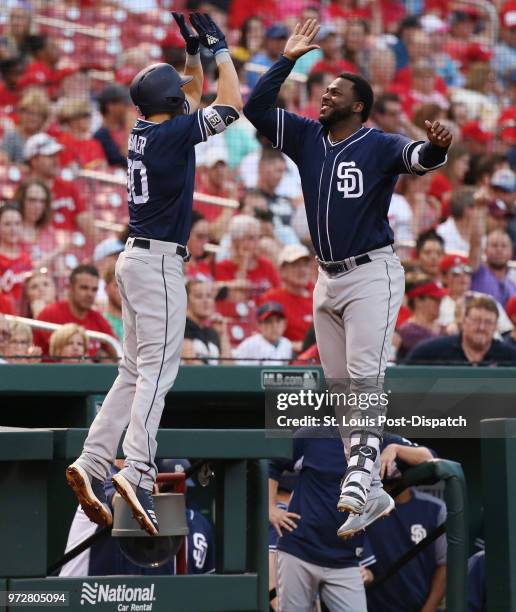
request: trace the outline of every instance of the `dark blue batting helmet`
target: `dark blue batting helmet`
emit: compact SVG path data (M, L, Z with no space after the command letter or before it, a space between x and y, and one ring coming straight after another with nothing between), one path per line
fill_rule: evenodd
M130 86L130 95L133 102L144 116L157 113L171 113L176 111L179 106L183 105L185 97L182 87L194 78L190 76L181 77L171 65L166 63L156 63L141 70L134 78Z

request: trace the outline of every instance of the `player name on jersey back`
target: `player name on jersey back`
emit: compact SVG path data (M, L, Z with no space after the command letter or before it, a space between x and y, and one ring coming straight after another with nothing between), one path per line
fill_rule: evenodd
M142 155L144 154L144 151L147 140L145 137L134 134L131 134L129 138L128 145L128 150L136 153Z

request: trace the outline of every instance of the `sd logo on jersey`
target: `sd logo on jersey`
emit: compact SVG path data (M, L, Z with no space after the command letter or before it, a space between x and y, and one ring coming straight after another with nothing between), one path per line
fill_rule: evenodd
M361 170L355 167L355 162L341 162L337 169L337 177L342 180L337 181L337 190L342 193L344 198L357 198L363 196L363 175Z

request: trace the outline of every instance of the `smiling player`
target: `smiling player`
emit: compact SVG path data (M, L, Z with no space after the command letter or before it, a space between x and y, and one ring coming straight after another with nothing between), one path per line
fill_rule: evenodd
M280 88L300 57L317 46L313 42L320 28L315 19L309 19L302 25L298 24L286 44L283 55L260 79L244 108L244 113L254 126L295 162L299 169L310 233L319 265L319 276L314 292L314 323L320 356L326 379L332 389L379 394L382 390L387 357L395 324L404 291L404 271L392 245L395 240L386 216L399 173L421 174L444 165L452 136L439 122L426 122L428 141L412 141L405 137L365 127L374 99L370 84L363 77L344 72L330 84L322 97L319 121L310 120L276 107L275 102ZM338 510L351 512L349 518L339 530L339 536L348 537L394 509L394 501L382 488L379 476L379 449L382 432L381 426L341 431L349 463L342 484ZM358 410L351 418L364 417L363 411ZM383 414L377 406L373 416Z

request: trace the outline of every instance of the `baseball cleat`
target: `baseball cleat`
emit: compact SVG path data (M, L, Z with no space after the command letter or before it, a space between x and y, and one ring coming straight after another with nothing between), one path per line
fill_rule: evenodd
M87 517L93 522L102 526L111 526L113 521L111 511L108 504L104 489L104 482L99 479L88 474L79 464L75 462L66 469L66 478L68 483L75 493L82 508Z
M365 508L366 503L361 496L356 495L353 491L349 491L344 488L340 495L337 507L338 512L347 512L352 513L358 515L362 514Z
M395 508L395 503L391 496L382 489L381 495L366 502L365 508L360 515L354 514L350 514L344 524L337 530L337 535L341 538L346 539L365 529L375 521L382 517L386 517Z
M158 534L159 530L151 491L133 485L122 475L119 473L113 476L112 481L115 488L131 509L134 517L142 529L152 536Z

